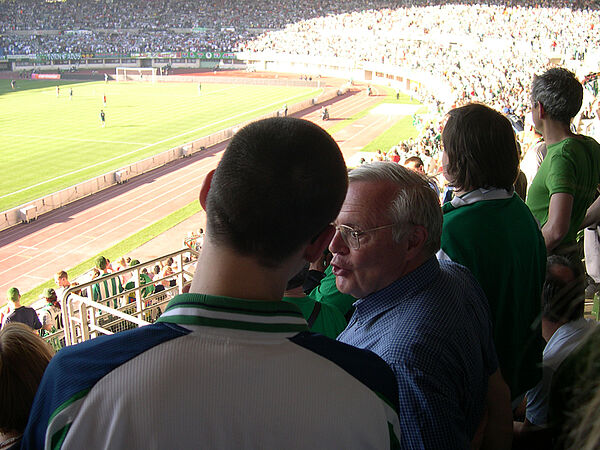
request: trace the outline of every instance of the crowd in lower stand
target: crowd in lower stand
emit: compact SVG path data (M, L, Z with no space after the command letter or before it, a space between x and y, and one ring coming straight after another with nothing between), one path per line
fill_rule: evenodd
M94 267L82 275L71 281L66 271L62 270L56 273L54 277L56 288L45 288L40 296L35 309L20 304L20 294L18 288L11 288L7 295L7 302L0 310L0 327L15 321L25 323L35 330L43 337L51 335L62 329L64 324L61 310L61 306L66 290L74 294L72 298L88 297L90 291L93 300L99 302L105 299L124 294L107 306L119 308L135 301L136 297L134 277L136 273L133 269L141 264L139 260L128 257L122 257L115 263L101 255L96 261ZM174 273L178 271L177 263L170 257L150 267L142 267L139 273L139 285L144 287L141 291L142 300L151 295L164 291L176 285ZM184 268L187 272L193 272L196 264L186 256L183 260ZM91 291L76 288L80 285L98 279L98 283L92 285ZM110 277L115 272L123 272L117 277ZM189 280L189 276L185 276L185 280ZM197 246L194 250L202 248ZM172 294L168 293L169 299Z

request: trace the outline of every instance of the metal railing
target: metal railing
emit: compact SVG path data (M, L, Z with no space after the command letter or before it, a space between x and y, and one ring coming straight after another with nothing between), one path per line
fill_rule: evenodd
M192 282L193 272L189 267L196 262L198 253L191 249L186 248L117 272L112 273L65 290L61 305L63 328L43 337L56 351L65 346L85 341L101 335L107 335L150 324L157 320L164 311L169 300L174 296L183 292L184 287ZM111 296L94 301L93 286L105 281L110 282L113 278L132 275L127 281L133 282L133 287ZM171 274L152 279L152 283L145 284L141 274L144 267L150 272L154 266L169 259L173 258L175 268ZM164 286L162 290L156 291L157 286Z

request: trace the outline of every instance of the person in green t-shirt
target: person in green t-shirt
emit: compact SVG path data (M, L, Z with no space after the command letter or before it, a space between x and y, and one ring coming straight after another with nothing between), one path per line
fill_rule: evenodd
M309 263L294 277L288 282L283 299L284 302L293 303L299 308L307 322L310 331L335 339L347 325L347 321L338 307L325 301L323 302L317 300L306 295L302 287L309 271Z
M592 138L574 133L571 128L571 122L581 108L584 89L573 73L563 68L553 68L533 79L531 92L532 110L532 117L536 130L542 134L547 147L547 156L541 164L528 192L527 204L540 224L548 253L564 255L578 265L578 270L582 272L581 255L576 243L576 235L582 223L588 208L594 200L597 188L600 181L600 145Z
M519 159L515 136L510 121L500 113L482 104L470 104L450 111L442 136L445 151L442 157L444 175L455 189L455 197L443 206L443 223L440 259L450 259L469 268L482 287L489 301L494 329L494 340L503 377L510 388L513 407L520 403L526 391L536 385L541 378L541 364L544 342L539 324L540 301L546 266L546 254L543 237L535 220L528 208L514 191L514 185L518 172Z
M153 293L154 293L154 286L152 283L152 279L146 274L140 271L139 278L140 286L146 286L141 291L142 298L146 299L145 298ZM129 290L135 288L135 284L134 280L130 280L124 287L125 290ZM135 292L128 293L128 303L135 302L136 299ZM140 263L139 260L135 259L130 262L130 268L141 264Z

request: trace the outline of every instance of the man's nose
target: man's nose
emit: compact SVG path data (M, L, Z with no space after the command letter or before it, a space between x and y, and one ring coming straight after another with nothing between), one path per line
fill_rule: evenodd
M339 253L344 253L348 251L348 247L344 241L339 230L336 229L336 231L329 245L330 252L334 254Z

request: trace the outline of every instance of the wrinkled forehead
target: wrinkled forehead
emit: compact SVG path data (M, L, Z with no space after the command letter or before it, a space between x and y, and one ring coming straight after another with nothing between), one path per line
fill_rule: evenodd
M387 218L389 208L397 190L394 185L388 182L374 181L351 181L343 205L335 223L349 225L364 228L378 226L382 220Z

